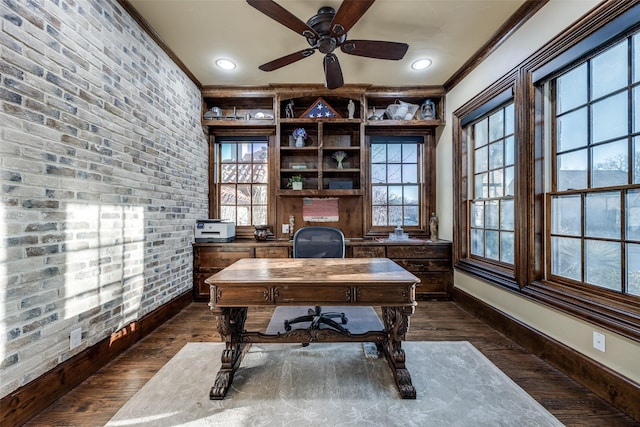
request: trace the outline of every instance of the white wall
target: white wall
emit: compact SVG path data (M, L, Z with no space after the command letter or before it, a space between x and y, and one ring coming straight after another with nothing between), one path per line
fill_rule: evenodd
M453 184L452 134L451 113L460 107L507 73L598 4L596 0L552 0L461 82L449 92L446 99L447 123L439 136L437 148L438 199L437 203L441 238L453 240L453 218L455 209L452 192ZM547 335L598 361L635 381L640 383L640 345L635 342L506 291L463 273L456 271L454 275L455 286ZM592 348L592 334L594 330L604 333L606 337L606 353L600 352Z

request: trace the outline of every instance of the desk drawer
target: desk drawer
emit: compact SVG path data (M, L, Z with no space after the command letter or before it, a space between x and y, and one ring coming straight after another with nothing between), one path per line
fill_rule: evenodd
M380 305L409 304L415 302L415 286L408 286L400 288L385 286L368 286L361 288L357 288L356 295L357 297L356 302L360 304Z
M400 265L407 270L413 273L433 272L440 271L450 271L452 267L451 266L451 261L448 259L419 259L393 259L396 263Z
M274 292L275 302L279 304L308 305L316 305L318 301L322 301L321 305L342 304L348 304L351 300L351 290L350 286L335 286L319 287L310 292L308 286L297 286L281 285L276 288Z
M271 298L269 288L266 286L262 287L250 286L245 287L241 286L237 286L221 288L211 285L211 302L217 305L229 307L232 306L236 306L240 307L250 305L260 305L269 304Z

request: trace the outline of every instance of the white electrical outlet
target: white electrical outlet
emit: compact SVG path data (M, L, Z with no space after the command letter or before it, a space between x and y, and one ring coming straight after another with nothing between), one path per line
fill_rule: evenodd
M71 331L70 336L70 350L71 350L77 347L81 344L82 336L82 329L81 327Z
M289 232L289 224L282 224L282 234L288 234Z
M593 331L593 347L598 350L602 352L605 352L605 335L596 331Z

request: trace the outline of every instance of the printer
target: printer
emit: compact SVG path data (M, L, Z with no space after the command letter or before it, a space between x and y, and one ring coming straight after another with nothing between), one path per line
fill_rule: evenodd
M235 224L232 222L219 219L206 219L202 220L197 220L195 226L195 243L209 243L230 242L235 239Z

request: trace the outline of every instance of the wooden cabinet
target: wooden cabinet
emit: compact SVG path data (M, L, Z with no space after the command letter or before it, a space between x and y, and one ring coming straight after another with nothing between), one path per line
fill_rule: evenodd
M390 258L421 279L421 283L416 290L416 299L450 299L453 285L453 278L451 242L439 240L434 242L413 241L405 242L394 242L374 240L351 239L346 242L347 257ZM248 240L229 243L197 243L193 245L194 253L194 301L209 301L209 285L205 284L204 280L239 259L251 257L270 258L290 257L292 246L290 241L282 240L259 242Z

